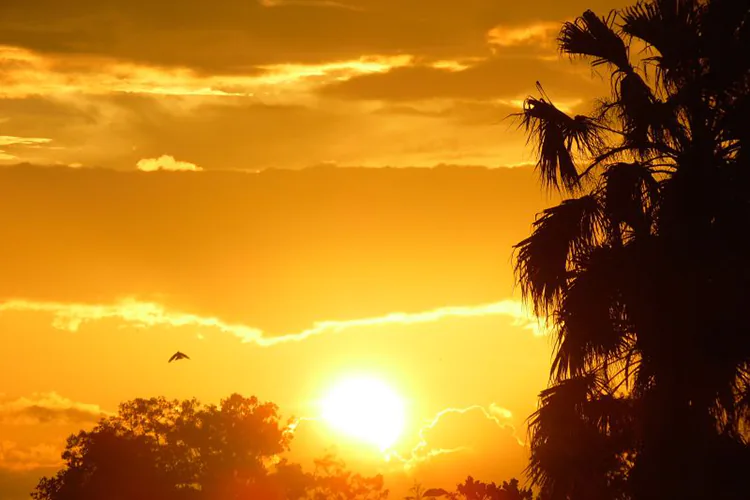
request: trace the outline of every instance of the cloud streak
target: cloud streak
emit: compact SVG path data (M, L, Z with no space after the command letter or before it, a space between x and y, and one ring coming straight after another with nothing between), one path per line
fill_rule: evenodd
M560 28L559 22L542 22L524 26L519 26L511 27L500 25L490 30L487 35L487 40L490 45L502 47L510 47L518 45L535 43L540 46L554 46L555 37Z
M171 310L158 303L140 301L130 298L111 304L92 304L49 302L37 302L22 300L12 300L0 304L0 313L8 311L49 313L53 315L53 327L63 330L77 331L84 323L109 319L119 320L128 325L141 328L159 326L208 328L231 334L241 339L245 343L254 343L262 347L268 347L289 342L299 342L315 336L342 333L352 329L374 327L393 324L406 325L429 323L449 318L463 318L501 315L513 318L514 325L533 331L536 336L544 333L538 320L529 314L521 302L510 300L475 306L449 306L421 312L395 312L380 316L347 320L334 320L315 322L312 327L299 332L270 336L260 329L242 324L230 324L216 317L204 316Z
M105 56L95 57L78 56L70 61L55 55L48 55L21 48L0 45L0 72L0 80L4 84L0 90L0 98L22 98L41 95L71 98L76 95L139 94L165 97L172 96L199 98L222 98L239 97L289 100L290 94L297 102L303 93L323 84L362 75L388 71L393 68L406 66L412 63L414 56L365 54L343 60L307 64L282 62L258 66L243 72L232 74L211 74L184 67L164 67L118 61Z
M108 414L97 405L72 401L54 392L35 393L28 397L23 397L13 400L0 400L0 424L15 425L62 424L71 423L75 424L96 422L103 416Z
M481 56L487 53L486 32L499 24L517 25L531 22L558 21L579 14L587 8L604 13L621 2L614 0L577 0L516 3L512 8L495 0L475 0L461 4L461 15L457 15L455 0L250 0L222 0L219 8L204 9L199 2L185 1L178 15L170 8L156 8L146 0L111 0L103 6L86 0L67 0L64 13L52 7L55 3L50 0L3 0L0 10L0 44L23 47L45 53L75 55L97 55L146 64L196 68L223 73L242 70L276 62L324 62L346 59L365 53L401 54L410 53L428 58ZM35 19L31 26L27 19Z
M52 139L46 138L19 137L4 135L0 135L0 161L14 161L18 159L18 157L7 150L8 147L14 148L37 148L43 145L50 143Z

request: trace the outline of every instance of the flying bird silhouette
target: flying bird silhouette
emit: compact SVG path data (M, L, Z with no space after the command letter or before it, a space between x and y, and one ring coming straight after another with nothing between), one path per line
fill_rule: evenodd
M179 351L178 351L173 355L171 356L168 362L169 364L173 361L184 359L190 359L190 357L183 353Z

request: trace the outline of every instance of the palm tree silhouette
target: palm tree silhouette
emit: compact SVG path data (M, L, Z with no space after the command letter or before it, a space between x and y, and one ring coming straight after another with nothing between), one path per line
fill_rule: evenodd
M610 13L605 19L589 11L563 26L559 39L562 53L589 58L593 67L611 72L612 96L601 100L592 116L571 116L558 109L538 84L541 98L527 97L519 121L538 148L537 168L543 185L568 198L543 212L534 223L532 234L516 246L515 272L523 293L539 316L547 319L557 332L549 389L541 394L539 410L530 419L531 451L529 473L546 498L747 498L750 485L742 477L750 462L746 438L750 423L750 335L746 318L750 289L750 4L747 0L657 0Z

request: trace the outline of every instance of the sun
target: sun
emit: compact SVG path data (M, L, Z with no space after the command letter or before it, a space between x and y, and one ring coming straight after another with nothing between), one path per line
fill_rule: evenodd
M322 400L322 418L334 429L353 438L375 445L383 452L392 447L403 431L405 419L404 405L402 399L387 385L376 378L366 377L351 377L343 380L334 386Z

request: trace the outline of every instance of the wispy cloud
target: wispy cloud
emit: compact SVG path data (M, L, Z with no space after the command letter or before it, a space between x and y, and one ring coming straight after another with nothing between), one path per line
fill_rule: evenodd
M97 405L73 401L54 392L35 393L28 397L22 397L12 400L0 398L0 423L8 425L29 425L46 424L89 423L98 421L101 417L108 414Z
M300 92L309 91L322 84L347 79L357 75L381 72L410 64L414 57L410 55L392 55L365 54L349 60L312 64L298 64L278 63L249 68L245 73L212 75L184 67L163 67L118 61L104 57L78 57L73 61L66 61L21 48L0 45L0 61L7 62L3 70L5 78L0 93L0 97L19 98L34 96L74 96L78 94L97 95L119 93L212 98L221 97L254 97L265 100L278 98L287 102L291 89L297 101Z
M434 433L447 416L473 414L482 416L489 421L496 424L498 428L508 431L520 446L525 446L524 442L517 437L515 428L511 422L513 416L510 411L492 402L489 406L474 405L462 408L447 408L437 413L434 418L421 427L418 434L419 439L416 445L405 455L392 451L385 457L389 460L397 460L403 464L405 470L410 470L422 463L426 462L437 456L456 453L464 451L469 451L473 448L469 444L450 447L437 446L432 440L430 434ZM435 434L440 435L439 429Z
M4 440L0 442L0 469L4 469L14 471L25 471L45 467L55 467L60 465L62 461L60 457L61 450L56 446L48 444L40 444L29 447L23 447L12 441Z
M52 139L44 138L32 138L24 137L4 136L0 136L0 146L19 145L28 146L32 146L49 143Z
M96 404L74 401L55 392L41 392L13 399L0 394L0 426L29 426L35 429L40 425L74 425L93 424L103 417L112 415ZM38 443L30 446L21 444L4 438L0 443L0 469L18 472L42 468L58 467L61 463L61 444Z
M171 155L163 155L157 158L146 158L142 159L137 162L137 169L146 172L151 172L163 170L166 171L202 171L203 169L195 164L190 162L177 160Z
M0 135L0 161L13 161L18 160L17 156L7 151L8 146L12 147L35 148L45 145L51 142L51 139L47 138L19 137L14 136Z
M294 435L297 430L302 422L319 422L323 419L320 417L297 417L292 420L286 427L283 432L286 434Z
M487 33L487 41L491 46L510 47L523 44L528 44L532 43L541 46L549 47L554 45L554 37L560 28L559 22L542 22L524 26L496 26Z
M292 6L318 7L327 8L333 8L360 11L365 9L358 6L352 5L346 3L329 0L258 0L258 2L261 6L271 8L275 7Z
M265 347L291 342L298 342L314 336L343 333L350 330L394 324L407 325L435 322L448 318L460 318L494 316L505 316L513 318L514 325L533 331L535 335L543 335L543 329L538 319L529 314L521 302L513 300L506 300L494 303L474 306L449 306L421 312L395 312L380 316L347 320L332 320L316 322L313 326L300 332L269 336L260 329L242 324L230 324L216 317L203 316L171 310L158 303L126 299L113 304L92 304L49 302L38 302L23 300L12 300L0 304L0 311L20 311L49 313L53 315L53 327L74 332L87 322L109 319L119 320L131 326L140 327L166 326L173 327L191 326L216 330L234 335L246 343L253 343Z

